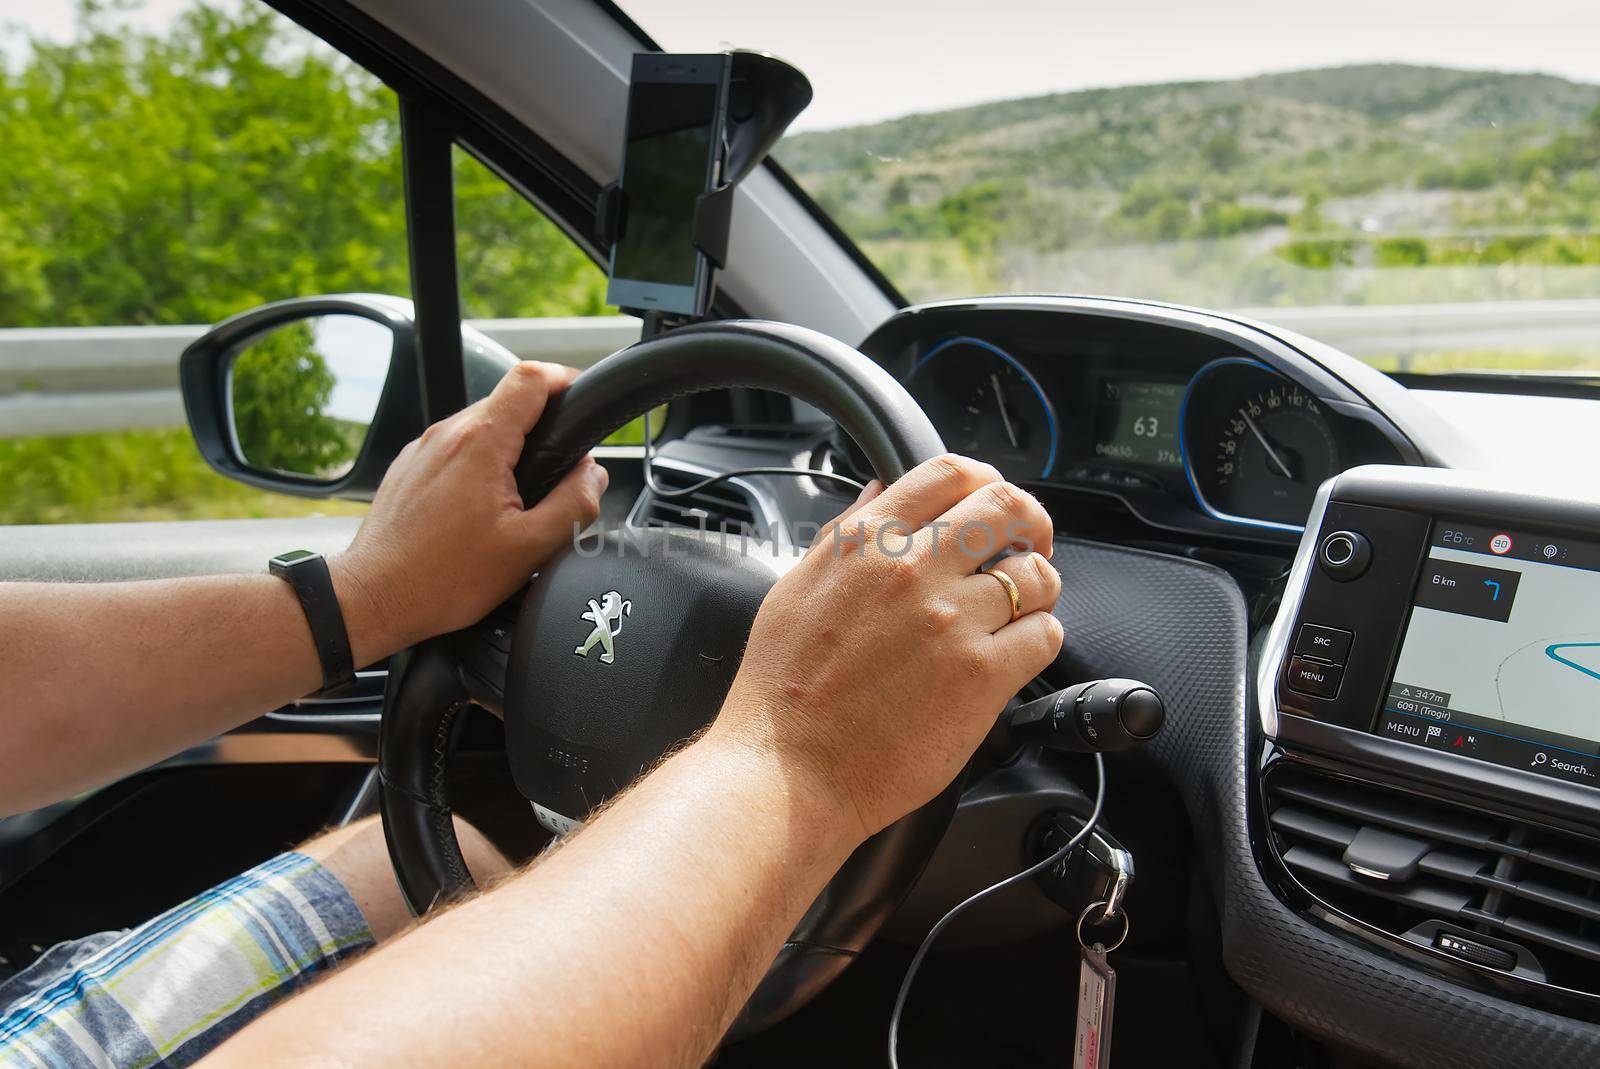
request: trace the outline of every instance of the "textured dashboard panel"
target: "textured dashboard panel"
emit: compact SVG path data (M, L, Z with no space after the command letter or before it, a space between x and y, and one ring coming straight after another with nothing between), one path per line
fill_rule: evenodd
M1066 643L1059 665L1074 678L1121 675L1144 679L1161 690L1168 702L1168 723L1150 750L1183 795L1221 901L1224 956L1232 977L1273 1013L1314 1035L1402 1066L1487 1068L1532 1062L1557 1066L1600 1065L1600 1028L1462 988L1331 933L1290 910L1268 888L1255 862L1250 843L1246 772L1251 743L1246 702L1247 643L1244 601L1230 577L1212 566L1175 557L1066 539L1056 542L1054 560L1063 577L1063 596L1055 612L1065 625Z

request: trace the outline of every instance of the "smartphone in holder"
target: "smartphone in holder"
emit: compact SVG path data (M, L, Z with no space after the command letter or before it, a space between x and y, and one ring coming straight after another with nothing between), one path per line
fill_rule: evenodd
M721 180L725 137L726 100L730 62L727 54L685 55L647 53L634 55L627 113L625 147L620 185L625 201L625 217L611 256L607 302L622 308L685 315L703 314L709 299L712 265L694 244L696 201Z

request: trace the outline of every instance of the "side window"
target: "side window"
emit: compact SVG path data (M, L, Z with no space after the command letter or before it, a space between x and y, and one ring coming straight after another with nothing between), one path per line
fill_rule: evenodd
M551 221L494 172L462 149L455 148L453 163L458 271L463 319L517 319L559 316L615 316L617 310L605 304L606 274Z
M376 79L258 0L146 11L82 4L70 31L49 4L0 37L0 298L0 524L294 515L359 510L353 503L299 499L250 489L211 473L198 454L186 429L176 387L176 357L200 326L269 300L320 293L360 290L408 295L409 281L396 98Z
M640 328L635 320L618 318L618 309L605 304L606 273L530 202L471 155L457 147L453 164L459 286L463 319L473 321L589 316L614 318L604 326L597 323L584 346L586 358L602 355L637 340ZM525 359L573 360L564 352L541 351L537 345L523 346L514 336L503 338L512 350ZM637 445L643 442L643 420L634 420L606 440L610 445ZM659 434L665 423L666 407L652 413L652 435Z
M259 0L191 0L185 7L82 4L72 20L45 6L0 30L0 313L0 524L258 517L361 512L364 504L280 495L247 487L212 473L192 443L177 390L177 355L206 325L264 302L298 296L355 291L411 294L398 100L378 79ZM456 150L454 176L463 317L503 320L616 315L604 302L605 274L532 204L469 154ZM269 466L295 465L332 447L272 427L256 437L272 449ZM613 320L599 331L606 352L638 336L631 321ZM523 357L567 359L567 352L518 351ZM640 442L636 425L615 440ZM335 396L307 399L318 410Z

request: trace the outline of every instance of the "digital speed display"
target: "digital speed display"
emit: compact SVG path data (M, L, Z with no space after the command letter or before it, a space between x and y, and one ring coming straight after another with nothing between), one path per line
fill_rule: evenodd
M1097 457L1175 469L1181 465L1178 436L1181 405L1186 387L1186 382L1120 378L1102 379L1098 390L1094 452Z

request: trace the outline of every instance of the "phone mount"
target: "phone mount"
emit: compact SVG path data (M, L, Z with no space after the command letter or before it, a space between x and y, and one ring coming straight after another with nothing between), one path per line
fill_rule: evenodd
M794 119L812 101L812 86L801 71L777 57L759 51L735 50L728 53L730 61L726 122L727 151L721 183L697 197L693 223L693 245L717 269L726 268L735 189L763 160ZM626 193L616 181L602 187L597 201L595 233L601 247L609 249L623 236L627 221ZM649 325L660 321L661 312L623 309L645 318L647 335L654 332ZM700 308L692 318L702 317L708 309Z

